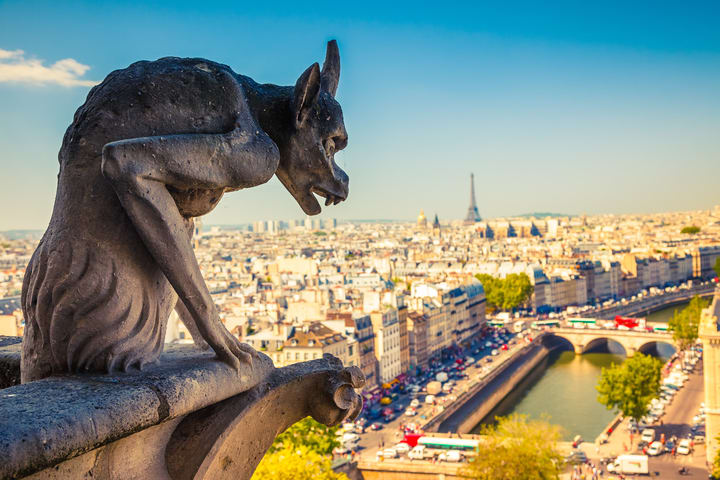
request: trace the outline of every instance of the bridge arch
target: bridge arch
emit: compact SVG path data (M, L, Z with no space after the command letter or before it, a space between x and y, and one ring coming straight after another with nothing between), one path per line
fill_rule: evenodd
M588 340L582 347L580 353L591 353L598 352L628 356L633 353L628 351L628 347L621 341L616 340L606 336L599 336Z
M637 348L637 352L665 359L671 357L677 350L676 346L671 341L653 340L644 343Z
M547 348L551 350L556 350L554 349L562 350L575 351L576 347L574 343L567 338L559 334L550 332L544 336L541 340L542 345Z

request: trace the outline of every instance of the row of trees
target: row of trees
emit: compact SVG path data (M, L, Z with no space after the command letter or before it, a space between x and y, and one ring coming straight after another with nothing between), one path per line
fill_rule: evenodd
M529 301L533 292L533 286L528 276L524 273L507 275L504 279L494 277L487 274L477 274L476 277L483 285L485 292L488 312L491 313L497 310L510 311L515 309Z
M672 331L673 338L682 352L692 346L697 340L699 331L699 327L702 311L708 306L709 302L699 296L695 296L684 309L675 311L668 324L668 328Z

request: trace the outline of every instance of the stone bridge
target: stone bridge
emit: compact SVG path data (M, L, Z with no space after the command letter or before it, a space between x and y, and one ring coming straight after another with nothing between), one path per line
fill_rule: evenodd
M671 345L674 349L678 349L670 333L594 328L579 329L579 328L556 327L542 333L543 345L554 336L565 340L571 344L576 354L582 354L609 341L614 341L623 347L627 357L631 357L635 352L650 353L658 343Z

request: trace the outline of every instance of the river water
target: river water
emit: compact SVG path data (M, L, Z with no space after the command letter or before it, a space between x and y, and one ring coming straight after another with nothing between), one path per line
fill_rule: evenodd
M571 440L577 435L581 435L585 440L592 441L598 436L615 415L598 402L595 387L598 381L602 367L607 367L614 363L622 363L625 358L624 352L619 345L609 342L607 349L608 353L588 353L576 356L574 352L555 350L498 405L481 424L493 421L496 416L503 416L515 413L528 415L532 419L547 418L550 422L561 426L564 431L564 439ZM684 305L677 305L652 313L647 317L647 321L666 322L673 316L673 311L684 307ZM667 357L672 353L672 349L658 348L660 356ZM480 424L473 429L475 433L479 431Z

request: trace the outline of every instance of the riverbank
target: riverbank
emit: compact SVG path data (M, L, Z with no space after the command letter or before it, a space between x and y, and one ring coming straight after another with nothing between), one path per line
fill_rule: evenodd
M447 432L463 434L469 432L479 423L529 374L546 358L550 351L540 344L538 340L520 349L502 365L497 368L482 381L460 396L442 412L425 425L424 430L429 431Z

